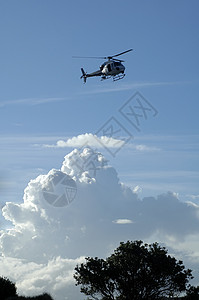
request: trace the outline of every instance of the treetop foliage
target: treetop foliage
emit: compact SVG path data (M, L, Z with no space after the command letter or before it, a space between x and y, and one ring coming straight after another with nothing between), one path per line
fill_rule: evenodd
M16 288L15 283L11 282L8 278L4 277L0 277L0 299L3 300L9 297L16 296L17 294L17 292Z
M182 261L177 261L175 258L168 255L168 251L157 243L154 243L150 245L145 244L141 241L128 241L125 243L120 243L120 246L116 249L112 255L105 259L86 257L86 263L76 267L74 277L76 280L76 285L81 285L81 291L86 295L90 296L94 299L113 300L117 299L122 300L157 299L174 296L186 290L189 281L192 277L191 270L185 268Z
M15 284L7 278L5 277L0 277L0 300L53 300L52 298L49 294L45 293L44 294L32 297L28 297L18 296L17 294L17 290Z
M5 300L53 300L53 299L49 294L45 293L44 294L36 296L30 297L20 296L10 297Z

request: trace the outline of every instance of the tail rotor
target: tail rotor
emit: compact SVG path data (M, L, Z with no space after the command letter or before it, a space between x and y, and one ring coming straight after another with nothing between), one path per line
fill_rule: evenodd
M86 83L87 76L83 68L81 68L82 76L79 78L82 79L83 78L84 79L84 83Z

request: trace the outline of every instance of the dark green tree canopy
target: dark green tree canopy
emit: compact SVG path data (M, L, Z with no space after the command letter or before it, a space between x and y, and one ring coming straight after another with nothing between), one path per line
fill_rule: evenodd
M199 286L195 287L194 286L190 286L188 290L187 291L187 295L185 297L186 300L199 300Z
M86 263L76 266L74 277L76 280L76 285L81 285L81 291L86 295L90 296L94 299L113 300L123 300L144 299L151 300L174 296L186 290L189 281L192 277L191 270L185 268L182 261L178 261L169 255L167 250L156 243L150 245L145 244L141 241L137 241L131 242L129 241L125 243L120 243L120 246L116 249L112 255L105 259L86 257Z
M53 300L53 299L48 293L44 293L41 295L30 297L18 296L17 293L17 289L14 283L7 278L5 277L0 277L0 300L27 300L25 299L32 300Z
M7 298L12 296L16 296L17 294L16 289L17 291L15 284L8 279L9 278L4 277L0 277L0 299L3 300Z
M5 300L53 300L53 299L49 294L45 293L44 294L36 296L30 297L20 296L10 297Z

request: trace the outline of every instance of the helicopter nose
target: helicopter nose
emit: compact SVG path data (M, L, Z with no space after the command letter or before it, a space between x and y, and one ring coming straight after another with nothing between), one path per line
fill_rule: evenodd
M124 75L125 68L122 64L121 73L123 73Z

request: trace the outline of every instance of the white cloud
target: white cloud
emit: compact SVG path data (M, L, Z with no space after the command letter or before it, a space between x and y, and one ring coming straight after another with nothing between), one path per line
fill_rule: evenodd
M137 186L134 187L133 190L134 193L138 193L142 191L142 188L141 187L137 185Z
M129 147L134 150L144 152L154 151L158 151L161 149L160 148L152 146L150 146L142 144L137 144L131 143L125 144L125 141L121 139L116 139L111 137L105 136L98 137L98 136L91 133L84 133L86 134L82 134L75 137L70 138L66 140L61 139L56 142L56 144L44 144L43 147L50 148L73 148L77 147L79 148L87 146L87 147L102 148L106 147L107 148L120 148L125 145L125 147Z
M186 197L188 197L194 200L195 200L199 199L199 195L186 195Z
M120 224L131 224L134 222L132 220L128 219L116 219L118 220L114 220L113 223Z
M64 259L60 257L53 258L46 263L36 263L25 261L25 260L8 257L3 257L5 258L0 258L0 264L1 274L7 277L11 280L16 281L17 287L17 291L19 295L29 296L39 294L46 292L50 293L55 299L65 300L66 299L75 299L79 298L79 289L75 286L75 282L73 278L74 270L75 266L80 263L84 262L84 257L80 257L75 259Z
M85 133L87 134L82 134L77 136L77 137L70 138L65 141L63 140L58 140L56 144L52 145L47 144L43 147L62 148L72 147L70 148L79 147L84 147L82 146L102 148L104 147L113 148L118 148L124 145L124 141L119 139L115 139L111 137L104 136L98 137L96 135L89 133Z
M143 144L139 144L137 145L131 144L131 147L135 149L135 150L142 151L160 151L160 148L152 146L148 146Z
M139 187L132 189L120 183L116 170L108 165L107 161L102 154L86 147L83 151L75 150L65 156L60 170L52 169L45 175L41 175L30 181L24 192L22 203L7 202L2 211L3 217L10 222L10 228L1 231L0 244L2 255L0 262L1 274L15 281L20 292L29 295L40 293L44 291L50 292L56 298L62 300L67 296L71 300L79 298L79 290L75 287L72 274L75 265L81 261L84 256L94 256L103 257L109 255L109 250L118 246L121 241L140 239L147 241L164 241L176 251L191 251L191 257L197 257L199 243L195 237L198 233L199 219L199 207L190 203L184 203L180 201L177 194L170 192L154 197L146 197L140 200L137 194ZM77 189L76 194L73 189Z

